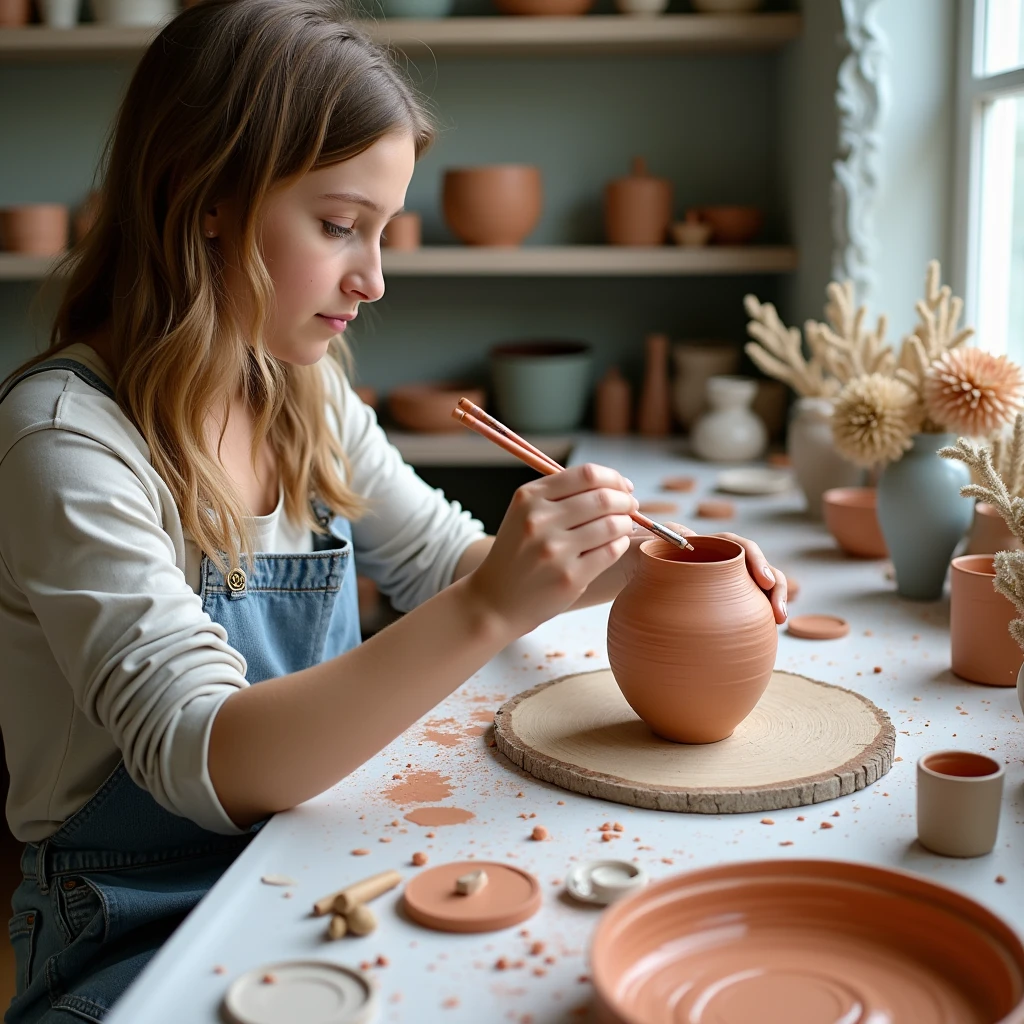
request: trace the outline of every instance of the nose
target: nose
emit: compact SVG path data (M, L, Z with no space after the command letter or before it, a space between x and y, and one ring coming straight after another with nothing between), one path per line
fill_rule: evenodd
M379 246L366 246L358 263L350 267L342 277L341 286L343 292L356 298L362 302L375 302L383 296L385 290Z

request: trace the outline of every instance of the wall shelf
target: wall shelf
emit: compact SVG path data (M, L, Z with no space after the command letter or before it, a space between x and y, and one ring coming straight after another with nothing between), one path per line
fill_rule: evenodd
M735 15L675 14L648 18L619 15L594 15L578 17L452 17L426 20L396 19L386 23L365 23L370 35L411 55L430 53L446 55L591 55L711 53L777 50L800 34L803 18L796 12ZM39 25L0 29L0 62L73 61L138 56L157 32L155 28L84 24L72 29L53 29Z
M680 248L671 246L653 247L623 247L604 245L532 246L510 249L451 245L427 247L412 251L383 251L384 273L392 277L483 276L631 276L700 276L790 272L797 268L798 257L794 247L770 246ZM36 280L45 277L52 263L49 258L0 253L0 281Z

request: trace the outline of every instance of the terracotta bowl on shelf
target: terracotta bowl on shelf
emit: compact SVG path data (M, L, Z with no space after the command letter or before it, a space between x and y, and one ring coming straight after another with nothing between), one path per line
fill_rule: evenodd
M711 243L723 245L742 245L754 240L760 231L763 223L763 214L759 207L752 206L722 205L720 206L700 206L687 209L686 214L688 221L692 216L710 225L712 229Z
M888 558L888 551L879 523L876 509L877 493L874 487L831 488L823 493L822 502L825 524L841 549L846 553L855 557L874 559Z
M599 1024L673 1024L684 1021L744 1024L754 1021L886 1021L895 1024L1021 1024L1024 1020L1024 946L1007 924L967 896L907 872L837 860L776 860L723 865L669 877L619 901L603 913L594 935L590 957Z
M484 389L461 385L456 382L426 382L400 386L391 390L387 398L388 411L396 423L408 430L420 432L446 432L464 429L450 414L463 396L482 408L486 402Z
M535 227L541 215L542 201L542 183L539 168L527 165L488 165L476 167L450 169L445 172L443 184L443 209L446 222L454 234L465 244L512 247L520 245Z
M27 204L0 209L0 249L25 255L52 256L63 252L68 245L70 228L70 212L67 206L56 204Z
M499 13L506 15L535 16L576 16L585 14L593 7L594 0L495 0L495 6Z

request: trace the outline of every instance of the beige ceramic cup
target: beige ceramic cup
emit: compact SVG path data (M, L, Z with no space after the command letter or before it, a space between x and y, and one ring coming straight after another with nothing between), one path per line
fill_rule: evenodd
M924 755L917 764L917 806L918 838L921 844L934 853L956 857L974 857L990 853L996 842L1002 798L1004 767L988 756L960 750L942 750Z

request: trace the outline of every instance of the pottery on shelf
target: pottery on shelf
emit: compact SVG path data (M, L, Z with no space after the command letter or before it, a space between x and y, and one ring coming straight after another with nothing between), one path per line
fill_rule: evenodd
M654 16L662 13L667 9L669 0L615 0L615 7L621 14L641 16Z
M761 8L765 0L691 0L693 6L696 11L701 13L724 14L751 13Z
M399 18L440 18L451 14L454 8L454 0L382 0L383 13L386 17Z
M672 221L673 199L673 185L669 179L656 177L648 172L646 161L641 157L633 157L630 175L607 182L604 192L604 218L606 239L609 244L633 246L657 246L663 244Z
M888 552L877 517L877 493L874 487L847 487L827 490L822 497L825 524L841 549L846 553L855 557L873 559L882 559L888 557Z
M595 387L594 403L595 432L605 435L624 435L629 432L632 416L632 389L630 384L622 375L617 366L611 366Z
M536 16L576 16L586 14L593 6L594 0L495 0L495 6L499 13L507 15Z
M27 204L0 209L0 249L27 255L50 256L59 254L66 249L69 239L70 212L66 206L59 204Z
M723 245L744 245L754 240L760 231L763 223L763 214L759 207L751 206L725 205L717 206L694 206L686 211L687 218L694 216L711 226L711 243Z
M669 340L667 335L655 333L645 336L645 365L643 382L637 412L637 429L643 436L666 436L671 430L671 397L668 373L668 356Z
M21 27L29 23L31 15L31 0L0 0L0 27L8 28L15 27Z
M751 409L757 390L757 381L751 378L736 376L714 376L707 381L707 395L710 408L695 424L690 435L691 447L696 455L705 460L719 462L748 461L759 457L764 452L768 438L767 429L762 421Z
M120 25L151 26L158 25L172 18L177 11L176 0L89 0L96 22Z
M538 224L542 208L542 181L539 167L524 165L490 165L477 167L449 169L444 173L443 190L443 211L446 222L454 234L465 244L509 247L520 245Z
M491 350L490 361L495 405L498 418L515 430L548 433L574 429L580 426L590 388L592 356L590 346L582 342L553 340L517 342L498 345Z
M954 444L957 435L950 433L926 433L914 435L912 448L900 459L886 466L878 480L878 517L894 567L898 592L901 596L918 600L937 600L941 598L951 555L969 526L973 515L973 500L960 495L960 488L970 482L970 471L963 463L941 458L937 449Z
M418 249L421 244L421 216L418 212L409 211L400 214L390 220L385 228L383 243L386 248L401 251L410 251Z
M968 539L968 543L963 553L968 555L991 554L1005 550L1022 550L1022 543L1011 531L995 507L987 503L979 502L975 504L973 521Z
M685 247L698 247L705 246L710 240L712 232L711 225L701 220L696 214L691 212L684 221L676 221L671 224L670 232L673 240L676 244Z
M739 366L740 350L728 344L706 344L687 342L677 342L672 347L672 359L675 371L672 387L672 401L675 417L685 430L689 430L699 417L707 408L707 381L713 376L733 375Z
M766 1022L850 1024L1020 1024L1024 1019L1024 943L1007 922L960 891L937 884L918 873L830 859L779 859L723 864L668 876L611 905L598 920L589 952L597 1021L601 1024L751 1024Z
M70 28L75 26L79 20L82 0L37 0L40 16L43 23L52 28Z
M995 569L992 554L963 555L953 559L951 565L950 609L951 667L955 675L973 682L996 686L1015 686L1022 657L1021 649L1008 632L1009 622L1017 617L1013 603L994 589Z
M609 613L607 643L610 667L621 692L638 716L660 737L682 743L711 743L728 737L756 705L771 677L778 641L774 616L768 599L747 572L743 549L733 541L714 537L692 536L693 551L685 550L659 538L642 543L636 572L616 598Z
M841 456L834 448L831 420L833 406L829 399L815 397L801 397L793 404L787 435L787 451L793 471L804 494L808 516L819 520L822 515L821 499L824 492L829 489L858 486L863 481L864 471Z
M461 398L465 397L477 405L484 407L485 397L484 390L450 382L427 382L400 386L391 390L387 398L388 410L392 418L401 426L412 431L427 432L449 432L463 429L451 414Z
M378 402L379 398L377 388L366 385L356 385L352 389L359 399L365 404L376 410L378 406Z

